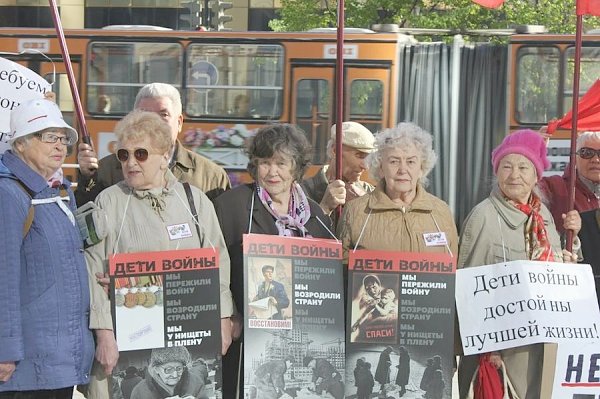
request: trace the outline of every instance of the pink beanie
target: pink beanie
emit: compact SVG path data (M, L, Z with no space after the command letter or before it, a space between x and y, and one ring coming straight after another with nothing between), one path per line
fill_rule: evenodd
M495 174L497 172L501 159L508 154L519 154L524 156L532 162L536 169L538 181L542 178L543 171L551 166L546 154L547 154L546 144L541 134L529 129L519 130L505 137L501 144L492 151L492 162Z

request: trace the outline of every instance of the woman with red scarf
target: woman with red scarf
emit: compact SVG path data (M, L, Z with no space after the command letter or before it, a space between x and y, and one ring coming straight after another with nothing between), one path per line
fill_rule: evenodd
M492 153L492 164L497 181L489 197L476 206L465 221L460 239L458 267L470 267L516 260L533 260L563 262L577 262L577 256L561 248L561 241L550 212L541 201L537 188L543 172L550 164L546 156L546 146L540 134L531 130L522 130L509 135ZM544 359L543 343L514 348L479 356L468 356L463 358L459 367L459 378L460 398L465 398L477 364L481 364L480 369L489 371L490 366L497 369L504 360L508 375L520 399L538 399L542 397L542 371ZM476 395L476 399L502 399L502 384L498 373L488 372L485 383L488 388L484 394ZM581 227L581 220L576 210L563 215L564 228L573 230L576 236ZM577 238L573 248L579 247ZM493 388L499 386L499 391Z

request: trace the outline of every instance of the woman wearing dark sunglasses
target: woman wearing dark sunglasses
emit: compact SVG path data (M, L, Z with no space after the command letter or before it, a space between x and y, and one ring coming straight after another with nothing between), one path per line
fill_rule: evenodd
M574 206L576 211L583 212L600 208L600 132L585 132L580 134L577 140L575 199ZM545 177L540 183L540 187L547 198L548 204L553 216L556 225L560 232L564 232L562 220L562 215L567 213L567 207L569 194L568 183L570 176L568 164L562 176L555 176Z
M175 178L168 166L173 143L169 126L156 113L134 110L117 124L115 130L118 142L116 155L122 166L124 180L102 191L96 199L96 204L107 213L107 236L103 241L85 250L91 277L107 271L108 258L111 254L184 249L213 246L219 250L219 263L221 302L221 313L227 317L232 314L233 306L229 285L229 257L212 203L200 190L192 186L188 186L193 203L188 198L187 188ZM91 284L92 300L91 327L96 330L97 342L96 358L87 395L88 398L108 398L108 387L106 377L116 365L118 354L113 331L109 298L99 284ZM197 220L193 217L194 207L198 214Z

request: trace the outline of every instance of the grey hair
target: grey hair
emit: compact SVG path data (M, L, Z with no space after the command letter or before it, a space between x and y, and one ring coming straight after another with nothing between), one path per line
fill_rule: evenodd
M134 109L121 120L117 124L114 129L115 134L119 143L122 143L129 140L135 141L149 138L152 146L157 150L164 153L172 151L173 144L170 127L157 113L150 112Z
M587 131L579 135L577 139L577 143L576 147L577 151L583 147L588 140L599 140L600 142L600 132Z
M179 91L173 86L169 84L163 83L151 83L143 86L137 94L135 99L134 108L137 109L140 101L147 98L151 98L166 97L170 99L173 105L176 116L182 115L182 106L181 97Z
M262 158L270 158L279 152L287 155L292 158L294 170L294 179L300 182L310 162L312 149L305 134L297 125L278 123L278 124L268 125L259 129L254 137L250 139L246 149L249 160L247 168L248 171L255 181L257 180L258 161Z
M367 156L365 162L371 176L377 180L379 180L383 177L380 172L380 168L383 155L385 151L394 148L401 148L410 144L414 145L419 153L421 161L421 169L424 175L420 180L421 184L426 187L429 182L428 175L436 164L438 158L433 149L433 139L432 135L420 127L412 123L404 122L392 128L384 129L375 135L375 146L377 150Z

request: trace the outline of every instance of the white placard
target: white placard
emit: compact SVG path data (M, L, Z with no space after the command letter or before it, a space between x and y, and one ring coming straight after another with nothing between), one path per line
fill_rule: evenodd
M552 399L595 399L600 398L600 340L588 342L574 342L562 343L558 345L556 368Z
M51 91L51 86L46 80L29 69L12 61L0 57L0 155L10 147L7 141L11 138L10 127L10 114L12 110L25 101L38 98L44 98L45 93Z
M536 343L549 342L580 342L600 339L600 318L592 271L590 265L527 261L514 261L505 263L462 269L456 272L456 300L463 350L466 355L483 353Z

